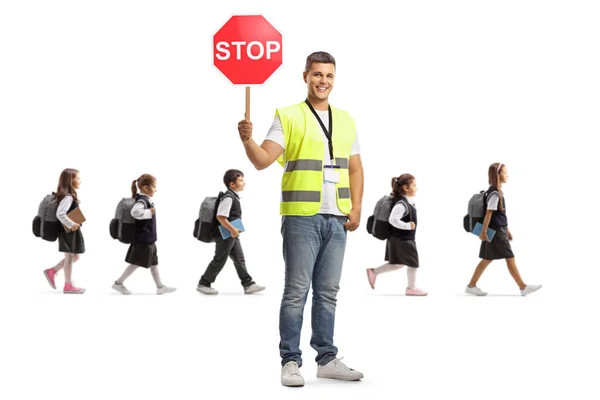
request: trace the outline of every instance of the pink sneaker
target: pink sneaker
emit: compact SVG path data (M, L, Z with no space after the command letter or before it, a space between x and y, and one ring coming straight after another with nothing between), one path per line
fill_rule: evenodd
M86 291L85 290L84 288L79 288L72 285L72 283L65 283L63 291L63 293L68 294L82 294Z
M48 282L53 289L56 289L55 280L55 276L57 272L53 269L55 268L50 268L43 271L46 278Z
M407 297L408 296L427 296L428 294L427 292L421 289L415 287L413 288L407 288L405 293Z
M368 268L366 271L370 287L374 290L376 278L376 274L374 272L373 268Z

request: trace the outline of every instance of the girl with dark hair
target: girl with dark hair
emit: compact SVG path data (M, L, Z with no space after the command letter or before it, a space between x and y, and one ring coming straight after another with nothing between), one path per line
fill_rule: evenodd
M417 188L415 176L409 174L402 174L401 176L392 178L391 204L393 204L389 219L391 230L390 236L386 244L385 264L377 268L367 268L367 275L370 286L374 290L377 275L407 267L408 284L405 292L406 296L427 296L427 292L416 287L416 274L419 264L415 238L417 223L417 212L413 198L416 194Z
M124 285L124 281L136 270L140 267L149 269L156 285L158 295L174 292L176 288L170 287L162 284L158 268L158 260L156 244L157 239L156 216L154 204L151 200L157 189L157 181L155 177L149 174L144 174L131 183L132 196L136 201L131 210L131 215L135 220L134 236L127 253L125 261L130 263L126 268L121 277L115 281L111 288L124 295L130 295L131 293Z

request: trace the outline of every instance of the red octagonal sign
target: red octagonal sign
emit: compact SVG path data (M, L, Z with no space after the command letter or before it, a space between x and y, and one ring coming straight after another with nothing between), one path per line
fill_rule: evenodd
M282 63L282 35L261 15L246 15L242 16L232 16L213 37L213 63L233 84L242 85L256 85L264 83Z

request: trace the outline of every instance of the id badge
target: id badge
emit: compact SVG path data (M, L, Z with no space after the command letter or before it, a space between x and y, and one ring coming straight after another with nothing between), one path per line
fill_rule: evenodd
M325 182L334 183L339 183L340 181L340 167L336 165L325 165L324 168L324 180Z

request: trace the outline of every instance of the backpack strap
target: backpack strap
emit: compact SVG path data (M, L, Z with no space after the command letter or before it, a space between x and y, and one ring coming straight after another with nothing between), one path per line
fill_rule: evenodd
M404 205L408 212L409 220L412 221L413 219L412 213L412 209L407 199L403 196L395 203L394 204L392 208L399 203L401 203Z
M133 204L135 204L139 202L143 204L145 209L147 209L151 208L150 206L150 202L143 196L142 196L139 194L137 194L136 197L136 202Z

